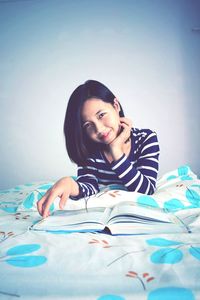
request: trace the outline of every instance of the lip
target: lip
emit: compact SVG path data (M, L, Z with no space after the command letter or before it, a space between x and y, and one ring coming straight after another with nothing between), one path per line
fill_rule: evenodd
M100 139L103 140L107 140L108 136L109 138L110 131L106 133L100 135Z

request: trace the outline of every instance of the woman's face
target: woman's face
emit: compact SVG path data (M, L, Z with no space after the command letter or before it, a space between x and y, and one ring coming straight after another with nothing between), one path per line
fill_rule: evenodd
M102 100L97 98L92 98L85 101L83 105L81 114L83 130L94 142L101 143L108 145L116 138L119 133L120 129L120 117L119 115L120 107L118 102L116 98L113 105Z

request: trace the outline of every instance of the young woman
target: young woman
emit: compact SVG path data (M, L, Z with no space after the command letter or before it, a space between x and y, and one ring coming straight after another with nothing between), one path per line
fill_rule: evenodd
M49 216L49 209L56 197L60 197L60 208L62 209L69 197L76 200L83 197L87 197L99 192L99 185L121 184L128 191L134 191L146 194L151 194L155 191L159 162L159 146L156 133L148 129L142 129L133 128L131 120L125 117L123 110L118 100L110 90L104 85L98 81L90 80L77 87L70 97L67 108L64 124L64 131L67 151L70 159L78 165L78 173L76 181L70 177L64 177L57 181L53 186L38 202L38 211L44 217Z

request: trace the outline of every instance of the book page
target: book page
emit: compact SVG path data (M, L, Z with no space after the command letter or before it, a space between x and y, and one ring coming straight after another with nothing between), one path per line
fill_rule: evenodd
M107 227L108 227L112 234L141 234L164 233L168 233L183 232L190 233L195 231L199 231L200 219L200 208L195 208L187 209L179 211L172 213L167 213L162 210L163 209L138 206L134 204L126 203L121 203L112 209L108 223Z
M142 206L139 206L134 203L126 202L116 205L112 210L108 222L109 224L117 222L138 222L142 223L157 222L161 222L168 223L172 222L171 218L171 214L165 213L162 209L158 208L154 208Z
M80 230L84 228L84 229L91 228L95 229L104 228L110 213L110 209L108 208L91 208L86 210L84 209L72 211L66 210L60 210L56 211L50 216L46 218L41 220L32 227L32 229L43 230L73 230L73 228L77 230L80 229Z

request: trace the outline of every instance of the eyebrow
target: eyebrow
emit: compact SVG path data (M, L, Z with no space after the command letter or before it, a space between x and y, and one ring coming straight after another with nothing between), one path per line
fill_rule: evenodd
M100 109L95 115L100 114L98 113L102 112L103 109Z

